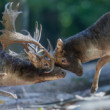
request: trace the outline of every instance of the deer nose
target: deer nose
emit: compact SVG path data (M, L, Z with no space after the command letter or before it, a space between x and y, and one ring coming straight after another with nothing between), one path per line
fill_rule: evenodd
M62 74L65 74L65 72L62 72Z
M77 74L78 76L82 76L83 74L83 70L79 71Z
M62 76L66 77L64 76L66 76L66 72L63 71L61 72Z

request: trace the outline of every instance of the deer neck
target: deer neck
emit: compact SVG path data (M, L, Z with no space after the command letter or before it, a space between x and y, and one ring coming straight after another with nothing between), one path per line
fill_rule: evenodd
M64 50L68 53L69 53L70 56L74 56L80 59L82 63L83 62L87 62L91 60L93 60L99 58L103 55L102 49L100 45L100 43L99 43L97 38L95 38L94 33L91 33L89 29L86 29L86 30L79 33L75 35L70 37L64 41Z
M0 79L0 85L3 86L7 86L22 85L27 85L39 82L42 80L43 80L40 76L39 73L40 73L40 69L36 69L30 62L24 61L17 58L11 56L2 51L0 51L0 73L6 73L7 75L3 78ZM38 77L40 78L37 78L39 80L36 80L36 76L37 77Z
M65 39L64 47L65 51L69 53L71 56L71 54L74 55L80 59L81 59L82 62L87 62L91 60L92 60L108 55L110 55L109 49L110 51L110 44L109 46L110 42L110 13L107 13L105 14L100 18L91 26L83 31L71 37L66 40Z

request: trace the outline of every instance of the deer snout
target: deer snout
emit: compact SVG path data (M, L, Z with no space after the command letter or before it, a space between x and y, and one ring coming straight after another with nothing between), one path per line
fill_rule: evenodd
M60 79L65 77L66 76L66 72L62 71L61 72L56 74L57 78Z
M83 74L83 70L81 70L76 73L78 76L82 76Z
M61 74L63 78L66 76L66 72L62 71Z

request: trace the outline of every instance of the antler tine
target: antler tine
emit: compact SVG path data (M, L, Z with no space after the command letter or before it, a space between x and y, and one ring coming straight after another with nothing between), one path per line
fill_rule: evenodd
M9 6L9 10L12 10L12 6L13 2L10 2Z
M41 38L42 27L41 23L40 26L39 35L37 41L39 42ZM36 47L36 50L38 50L38 47Z
M45 48L44 47L42 48L45 53L50 59L50 60L54 61L55 60Z
M38 38L39 34L38 36L39 32L38 27L38 22L36 21L35 27L34 38L37 42L38 40Z
M37 53L36 49L31 45L29 43L28 46L32 48L35 53Z
M51 48L51 44L49 39L47 39L49 48L48 47L48 52L50 52ZM41 57L45 58L46 56L46 54L45 54ZM42 52L42 51L41 50L41 52ZM39 53L39 52L38 51L38 53Z
M35 27L35 33L37 33L38 29L38 22L36 20Z
M40 23L40 31L38 28L38 24L37 20L35 26L34 39L38 42L39 42L41 38L42 26ZM38 46L35 46L36 52L38 51Z
M5 5L5 10L8 11L8 8L7 8L10 3L10 2Z
M47 38L49 48L48 51L49 53L51 51L52 47L49 39Z
M34 39L39 42L38 39L39 41L39 31L38 27L38 23L37 20L35 26ZM35 45L36 53L38 51L38 47L36 46Z
M38 22L36 22L34 35L34 39L38 42L39 42L41 38L42 26L40 23L40 31L38 28Z
M18 10L20 3L17 3L16 7L14 11L16 12Z
M38 43L40 41L41 37L42 29L42 25L40 23L40 27L39 36Z

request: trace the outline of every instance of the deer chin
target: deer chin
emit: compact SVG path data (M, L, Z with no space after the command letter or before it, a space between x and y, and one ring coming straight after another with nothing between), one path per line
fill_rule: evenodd
M79 71L75 73L77 76L82 76L83 74L83 70Z
M69 68L68 70L72 72L78 76L82 76L83 74L83 69L81 68L75 67L77 68Z
M59 79L61 79L65 77L66 75L67 74L63 71L60 73L50 74L49 76L49 73L45 80L48 81Z
M55 66L54 70L56 70L51 72L52 73L46 74L45 75L56 77L57 79L61 79L65 77L66 75L66 74L65 70L60 67L56 66Z
M83 71L82 67L76 67L69 65L70 66L61 65L57 65L59 66L65 70L67 70L77 75L78 76L82 76L83 75Z

